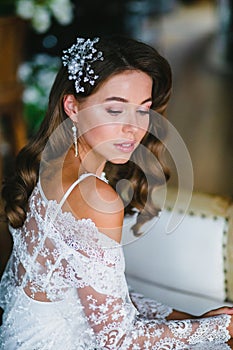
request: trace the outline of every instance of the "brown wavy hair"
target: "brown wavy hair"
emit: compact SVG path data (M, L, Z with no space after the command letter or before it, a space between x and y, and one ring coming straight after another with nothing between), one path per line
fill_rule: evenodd
M68 118L63 107L63 99L66 94L73 94L78 101L86 98L96 91L107 78L127 70L139 70L149 75L153 79L152 96L152 110L164 114L170 95L172 82L170 64L155 49L144 43L124 37L113 37L109 38L101 38L96 47L103 52L104 60L93 62L92 67L98 76L93 86L84 83L85 92L77 94L74 87L74 81L69 80L66 66L60 68L50 93L47 112L38 132L19 153L16 159L16 166L14 176L5 181L2 192L2 196L5 203L5 214L8 222L13 228L21 227L25 220L28 207L28 200L38 180L41 155L50 137L54 131L62 122ZM130 160L126 164L120 165L112 164L108 162L104 168L110 183L120 194L125 204L125 212L129 214L133 213L136 207L140 213L137 218L137 222L133 229L135 234L139 234L140 227L146 221L158 214L158 209L152 201L152 190L157 186L161 186L169 177L169 171L162 161L164 149L162 140L166 137L166 131L164 127L158 127L153 114L150 118L150 128L141 142L144 147L136 149ZM56 156L61 155L69 146L57 140L53 146L56 150ZM120 191L117 185L120 179L128 179L131 185L127 190ZM155 156L159 162L159 166L150 159L151 155ZM143 152L146 148L150 153Z

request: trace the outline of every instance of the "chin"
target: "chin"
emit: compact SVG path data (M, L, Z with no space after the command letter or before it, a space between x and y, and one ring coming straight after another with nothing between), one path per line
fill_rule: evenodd
M128 158L123 158L109 159L109 163L110 162L114 164L124 164L128 162L130 158L126 157Z

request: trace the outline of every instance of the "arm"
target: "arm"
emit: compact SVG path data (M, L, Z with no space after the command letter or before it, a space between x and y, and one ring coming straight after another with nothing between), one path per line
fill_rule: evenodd
M177 320L194 319L206 317L214 316L222 314L228 314L233 315L233 308L226 307L222 307L215 310L212 310L198 317L181 311L176 310L153 299L146 298L141 294L130 291L129 295L132 302L141 316L148 319L156 319Z
M173 310L171 314L165 319L169 320L176 320L189 319L193 319L202 318L220 315L222 314L226 314L233 315L233 308L227 307L220 307L220 308L207 312L200 316L196 316L183 312L177 310Z
M160 348L183 349L187 349L191 345L208 342L224 343L229 339L228 326L231 319L229 315L221 315L199 319L191 319L179 321L152 320L139 318L135 309L127 296L127 286L124 277L124 273L120 266L117 267L113 262L118 260L116 251L115 259L112 252L112 257L109 261L109 252L105 260L103 252L98 254L102 261L93 261L80 278L85 281L86 287L78 289L78 294L84 309L85 314L88 322L95 335L97 349L156 349ZM93 270L96 276L93 279Z
M168 321L156 319L140 318L128 295L128 291L124 273L124 261L120 244L120 232L119 228L122 218L122 211L105 213L100 210L96 210L96 201L94 213L90 208L88 214L96 224L92 231L88 231L85 242L81 242L80 238L71 245L75 249L73 267L69 267L69 273L73 270L72 274L74 282L77 286L78 293L87 321L95 336L97 349L157 349L161 348L186 349L193 344L209 342L223 343L229 339L228 327L232 318L227 314L199 319L192 318L185 320ZM112 237L111 231L115 232Z
M149 298L146 298L141 294L132 291L128 294L130 294L130 298L133 304L136 308L139 313L139 315L143 317L143 318L152 319L168 319L169 315L173 315L173 311L171 307L168 306ZM169 318L172 319L177 319L175 318Z

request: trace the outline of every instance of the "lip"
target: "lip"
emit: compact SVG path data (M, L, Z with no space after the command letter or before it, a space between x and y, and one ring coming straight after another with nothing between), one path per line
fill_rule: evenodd
M122 152L126 153L130 153L134 151L136 142L134 141L123 141L125 142L115 143L114 145L116 148Z

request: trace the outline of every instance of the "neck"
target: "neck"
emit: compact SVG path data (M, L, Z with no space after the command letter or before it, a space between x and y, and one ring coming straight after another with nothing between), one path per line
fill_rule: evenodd
M75 157L74 150L71 148L67 154L66 158L64 162L63 170L64 172L64 170L70 174L70 176L76 177L81 175L84 173L93 173L97 175L97 176L101 176L102 173L105 166L106 162L102 157L95 156L94 152L89 152L88 155L83 155L81 151L78 156L79 157Z
M83 162L80 163L79 171L79 175L80 175L84 173L93 173L97 175L97 176L101 176L102 173L104 169L105 164L101 164L101 165L97 167L93 166L93 164L89 166L87 164L83 164Z
M79 155L78 157L80 162L79 173L80 175L82 171L90 173L93 173L99 176L100 176L103 171L104 168L106 163L106 159L92 149L91 149L87 151L85 150L81 147L79 147Z

